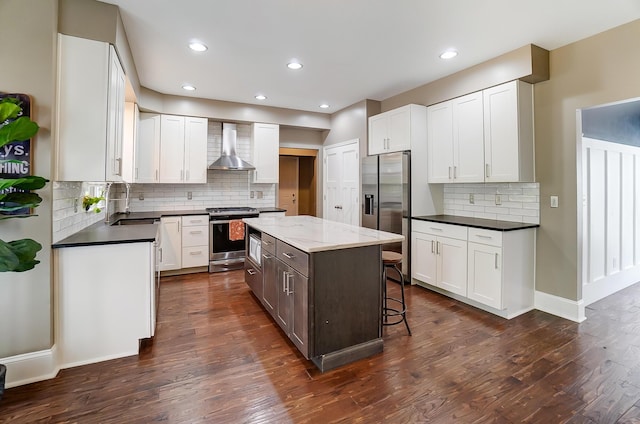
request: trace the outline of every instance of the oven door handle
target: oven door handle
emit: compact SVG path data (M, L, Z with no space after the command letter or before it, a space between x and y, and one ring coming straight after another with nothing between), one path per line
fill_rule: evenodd
M231 221L227 220L212 220L211 219L210 224L227 224Z

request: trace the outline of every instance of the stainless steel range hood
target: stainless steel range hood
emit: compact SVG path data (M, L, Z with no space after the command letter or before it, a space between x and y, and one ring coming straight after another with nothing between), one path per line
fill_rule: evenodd
M222 150L220 158L218 159L208 166L208 169L219 170L225 170L244 171L253 170L256 168L249 163L241 159L236 153L237 133L236 124L224 123L222 125Z

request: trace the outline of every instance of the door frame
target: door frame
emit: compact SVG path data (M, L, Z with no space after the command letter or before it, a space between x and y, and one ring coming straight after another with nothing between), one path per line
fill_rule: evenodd
M279 147L279 156L286 156L307 157L314 158L313 163L313 176L311 184L312 191L311 196L312 209L314 210L314 215L318 217L318 201L317 197L319 192L318 187L318 159L320 147L316 148ZM279 197L279 192L275 194L277 200ZM279 183L278 185L278 191L279 189ZM298 203L298 209L300 206Z

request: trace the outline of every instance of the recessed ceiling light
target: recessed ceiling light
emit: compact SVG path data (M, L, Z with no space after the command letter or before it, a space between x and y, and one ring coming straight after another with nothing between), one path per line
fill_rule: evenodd
M199 42L192 42L189 44L189 48L195 51L199 52L203 52L207 50L208 48L207 46Z
M258 100L265 100L268 98L264 95L260 94L258 95L257 95L254 97Z
M184 85L181 87L185 90L190 91L194 91L197 89L194 86L190 85L186 84L188 85Z
M325 109L329 108L331 106L329 105L325 103L326 104L322 104L318 107Z
M456 57L458 54L457 50L453 49L448 49L441 53L439 57L442 59L450 59Z
M298 70L302 68L303 66L302 64L296 61L291 61L293 62L289 62L287 65L288 68L294 70Z

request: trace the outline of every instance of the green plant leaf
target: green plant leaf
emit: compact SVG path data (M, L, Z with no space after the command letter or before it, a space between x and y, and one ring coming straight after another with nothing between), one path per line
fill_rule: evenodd
M0 178L0 190L4 190L8 188L14 187L23 190L36 190L44 187L49 180L39 176L26 176L21 178L11 179L6 179Z
M0 212L0 221L8 219L19 218L28 218L38 216L37 214L29 214L13 215L9 215L1 214Z
M0 147L4 146L4 145L14 141L20 141L29 139L37 133L40 127L28 117L22 116L6 124L0 128Z
M0 105L0 123L4 122L8 119L13 119L17 117L21 110L22 110L20 106L16 104L11 102L3 101Z
M13 251L9 243L5 242L0 239L0 272L4 272L11 271L18 267L20 262L18 257Z
M1 240L0 241L0 268L0 272L6 272L10 271L17 272L23 272L34 268L40 261L35 260L36 255L42 248L41 244L31 239L19 239L7 243ZM18 259L18 265L13 261L14 257Z
M32 208L37 207L42 200L42 199L38 194L29 192L14 192L8 193L0 194L0 212L7 211L11 211L27 207ZM4 202L6 204L1 204Z

